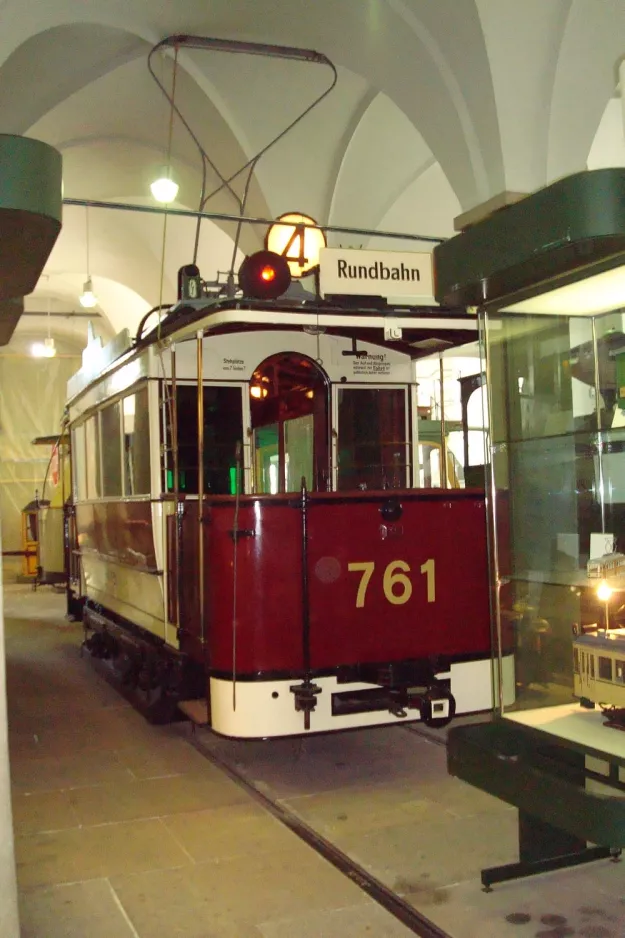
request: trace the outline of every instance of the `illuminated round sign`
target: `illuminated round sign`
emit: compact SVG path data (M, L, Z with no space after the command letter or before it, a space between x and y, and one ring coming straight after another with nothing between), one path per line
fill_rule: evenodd
M276 219L281 224L274 224L268 229L265 241L266 249L286 257L292 278L300 278L306 276L318 267L320 250L326 246L326 238L324 232L317 228L305 227L318 224L312 218L298 213L287 213Z

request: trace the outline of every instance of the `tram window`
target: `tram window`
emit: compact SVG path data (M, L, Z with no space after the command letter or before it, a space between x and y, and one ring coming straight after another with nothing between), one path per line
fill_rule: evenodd
M579 652L577 648L574 648L574 672L578 674L580 670L579 665Z
M338 490L402 488L407 485L406 395L404 389L363 388L340 388L338 394Z
M257 493L270 494L275 494L279 492L280 488L279 459L279 425L275 423L255 429L253 439L255 458L255 488Z
M85 424L85 442L86 464L87 498L100 498L101 492L100 449L100 428L98 414L88 419Z
M243 440L242 397L241 387L205 385L203 389L204 431L204 494L234 494L236 490L236 444ZM178 385L176 389L176 401L178 452L179 491L189 494L198 494L198 482L197 387L193 385ZM174 490L173 455L171 451L171 435L168 422L167 433L168 460L167 458L166 486L168 491Z
M113 497L122 495L121 444L121 402L117 401L104 407L100 413L100 428L102 439L107 444L102 447L103 496Z
M82 424L72 429L71 441L72 483L73 499L76 501L87 498L86 459L85 452L85 425Z
M598 675L599 679L611 681L613 680L612 673L612 661L610 658L599 656L598 661Z
M250 385L250 412L253 431L254 489L256 493L271 494L300 491L303 477L310 491L324 490L329 485L328 442L328 399L326 377L315 362L299 353L283 352L265 359L254 371Z
M594 679L595 677L595 658L593 654L589 654L589 669L590 677Z
M615 680L616 682L625 684L625 661L619 660L615 660Z
M148 390L147 385L122 400L123 424L124 458L124 487L125 495L142 495L149 494L151 489L150 468L150 452Z
M308 415L286 420L284 426L285 464L286 492L300 491L302 478L306 479L308 488L312 485L313 473L314 414Z

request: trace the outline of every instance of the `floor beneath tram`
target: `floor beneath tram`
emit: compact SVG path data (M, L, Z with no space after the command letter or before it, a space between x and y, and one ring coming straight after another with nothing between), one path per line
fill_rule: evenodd
M443 735L401 727L269 742L231 742L182 722L168 727L150 727L79 655L81 628L63 618L63 598L51 590L9 585L5 591L7 679L13 805L22 938L338 938L398 938L416 933L464 938L566 938L616 938L625 934L625 864L606 861L499 885L489 895L480 890L480 869L517 860L517 819L515 810L447 775ZM421 925L405 924L363 888L359 870L421 915ZM286 816L346 859L344 869L335 866L282 820Z

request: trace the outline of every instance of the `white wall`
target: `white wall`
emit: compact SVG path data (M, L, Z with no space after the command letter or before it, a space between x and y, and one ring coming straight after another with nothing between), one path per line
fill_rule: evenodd
M34 497L37 489L41 498L44 478L52 448L48 446L32 446L32 440L38 436L51 435L59 432L66 398L67 379L79 369L81 360L77 356L59 357L52 359L36 359L24 354L12 354L10 345L0 357L0 514L5 550L21 550L21 511ZM9 569L5 567L5 580L9 575Z

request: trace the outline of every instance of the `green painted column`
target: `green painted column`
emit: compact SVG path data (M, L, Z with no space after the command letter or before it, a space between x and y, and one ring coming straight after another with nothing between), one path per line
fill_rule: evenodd
M56 149L40 141L24 137L0 134L0 300L23 297L33 290L60 232L62 212L62 157Z

